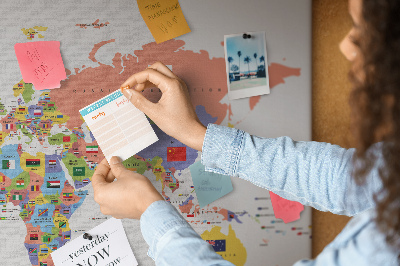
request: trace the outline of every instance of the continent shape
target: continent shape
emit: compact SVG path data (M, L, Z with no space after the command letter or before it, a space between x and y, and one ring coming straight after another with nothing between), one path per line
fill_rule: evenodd
M201 235L202 239L208 242L218 240L225 240L226 244L225 245L225 251L215 252L222 256L226 260L236 265L244 265L247 259L247 252L242 242L236 236L236 234L231 225L229 225L228 235L223 234L221 231L222 228L219 226L213 226L210 231L206 230Z

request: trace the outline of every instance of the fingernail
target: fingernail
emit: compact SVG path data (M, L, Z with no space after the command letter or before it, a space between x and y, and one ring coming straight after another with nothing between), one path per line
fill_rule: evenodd
M132 94L133 94L131 89L125 89L125 91L124 91L126 95L125 96L130 100L132 96Z
M120 88L122 93L123 92L125 91L123 90L130 89L130 85L126 85L126 86Z
M113 164L118 164L122 162L121 158L117 156L113 156L110 160L110 163Z

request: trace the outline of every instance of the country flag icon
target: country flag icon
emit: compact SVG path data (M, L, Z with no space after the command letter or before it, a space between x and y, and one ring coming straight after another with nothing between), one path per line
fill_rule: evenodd
M34 115L42 115L42 113L41 109L35 109L34 111Z
M0 176L0 182L5 182L5 176Z
M24 180L17 180L16 182L17 188L21 188L24 187Z
M38 240L38 234L30 234L30 240Z
M23 87L23 83L18 83L18 88L22 88Z
M89 183L89 179L83 179L83 184L88 184Z
M26 167L40 167L40 159L26 159Z
M63 214L69 214L70 213L69 209L65 209L64 211L63 209Z
M31 191L39 191L40 189L39 185L32 185L31 187Z
M59 228L66 228L66 222L59 222Z
M56 164L56 160L49 160L49 166L55 166Z
M72 193L63 193L63 198L72 198Z
M85 167L73 167L73 176L85 176Z
M70 240L70 235L64 235L64 240Z
M63 142L70 142L70 136L63 136Z
M22 107L18 108L18 111L21 112L25 112L26 110L26 108L25 107Z
M54 181L47 181L47 188L60 188L60 181L58 180Z
M22 200L22 195L18 195L14 194L13 196L12 194L12 199L15 200Z
M98 146L86 146L86 152L89 153L98 153Z
M222 252L226 251L226 240L224 239L222 240L206 240L207 242L213 246L215 252Z
M64 115L57 115L57 118L61 118L62 120L63 116Z
M43 253L48 253L48 248L41 248L40 252Z
M58 200L51 200L51 204L58 204Z
M186 147L167 147L167 160L168 162L179 161L186 161Z
M42 236L42 242L44 242L49 243L51 240L50 236Z
M14 124L5 124L5 128L9 130L13 130L14 128Z
M29 248L29 253L33 254L37 254L37 248Z
M48 208L44 209L39 209L38 214L38 216L48 216Z
M2 169L15 169L15 160L2 160Z

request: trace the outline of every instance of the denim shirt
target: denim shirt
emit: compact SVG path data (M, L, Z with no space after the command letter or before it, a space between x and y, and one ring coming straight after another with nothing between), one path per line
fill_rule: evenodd
M261 138L250 135L240 130L209 124L204 140L201 160L206 170L247 180L256 185L271 191L286 199L299 202L317 209L343 215L354 216L340 234L314 260L306 259L296 262L295 266L321 265L325 266L336 265L380 265L398 265L397 258L399 253L386 244L385 237L378 229L374 219L375 214L373 196L382 186L378 173L378 165L383 164L378 154L376 165L368 176L364 185L358 186L351 176L354 149L346 149L326 143L294 141L288 137L272 138ZM142 215L140 221L142 234L149 247L148 255L155 260L157 265L233 265L214 252L213 248L198 235L172 205L164 201L156 201Z

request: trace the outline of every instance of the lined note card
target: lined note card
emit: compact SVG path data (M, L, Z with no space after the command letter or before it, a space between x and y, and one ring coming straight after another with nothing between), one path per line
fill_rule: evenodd
M38 90L60 88L60 81L66 79L66 73L60 51L60 42L56 41L38 41L40 42L19 43L15 44L14 48L17 58L23 79L25 83L33 83L35 89Z
M158 0L154 1L144 0L137 0L139 10L147 26L155 39L156 43L160 43L182 35L191 32L182 11L178 0Z
M123 161L127 159L157 141L158 138L153 130L144 113L139 110L118 90L106 96L94 103L80 110L81 114L99 145L108 162L112 156L119 156Z

